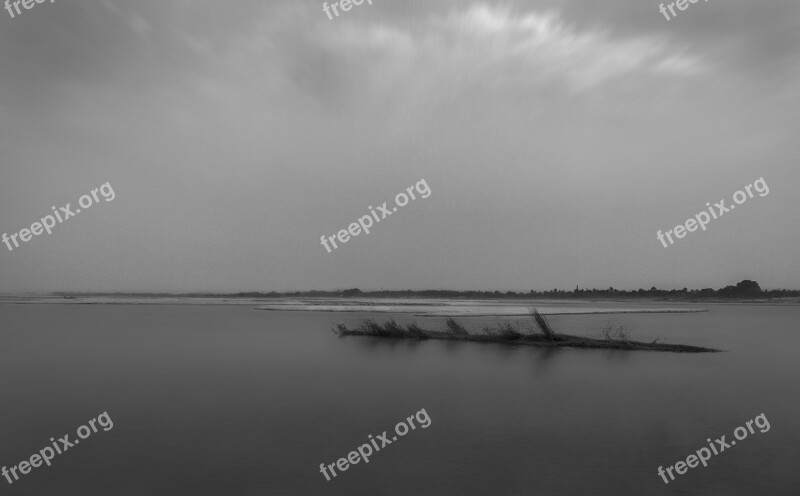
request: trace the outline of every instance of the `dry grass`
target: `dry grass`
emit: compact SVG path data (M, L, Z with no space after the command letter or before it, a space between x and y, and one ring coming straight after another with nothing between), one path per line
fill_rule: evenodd
M469 334L464 327L456 322L452 318L448 318L446 322L447 327L449 332L454 335L459 336L468 336Z
M603 328L601 332L603 336L606 341L617 341L623 343L630 343L630 331L622 326L618 326L615 330L610 324ZM654 344L658 339L652 343Z
M416 323L412 323L407 326L407 330L410 335L418 339L429 339L429 336L427 332L416 325Z
M537 308L532 308L530 313L538 329L542 332L546 339L553 341L558 340L559 337L550 325L545 316L538 312Z
M515 327L508 321L507 321L499 326L499 334L502 339L507 340L518 340L522 338L523 334Z

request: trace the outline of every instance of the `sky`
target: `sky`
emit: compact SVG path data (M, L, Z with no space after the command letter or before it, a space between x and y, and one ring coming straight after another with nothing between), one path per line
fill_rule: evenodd
M668 21L652 0L410 1L373 0L329 20L320 1L58 0L39 4L14 16L0 10L0 233L14 234L40 219L108 182L116 194L10 251L0 243L0 292L59 291L284 291L339 288L529 290L586 288L715 288L753 278L765 288L800 288L799 240L800 4L795 0L697 2ZM424 178L432 195L414 201L329 254L319 237L331 236ZM666 248L655 236L683 222L762 177L770 194L753 198Z

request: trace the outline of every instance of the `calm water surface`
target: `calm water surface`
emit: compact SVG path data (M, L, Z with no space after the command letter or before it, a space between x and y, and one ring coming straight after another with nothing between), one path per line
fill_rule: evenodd
M245 306L0 305L0 465L13 466L49 444L49 438L73 434L79 425L107 410L115 428L99 432L53 460L53 466L36 468L10 486L0 477L3 494L30 495L460 495L800 495L799 307L703 304L708 313L554 316L550 320L558 330L594 336L607 323L629 327L633 338L718 347L726 353L694 354L527 348L465 343L394 341L335 336L328 330L334 321L354 322L362 314L258 311ZM328 483L319 471L319 463L331 463L407 417L425 407L433 423L427 429L418 428ZM733 429L763 412L772 426L766 434L756 433L666 486L655 470L673 464L706 445L705 438L732 437ZM420 324L440 324L441 318L416 318ZM498 319L472 319L473 327Z

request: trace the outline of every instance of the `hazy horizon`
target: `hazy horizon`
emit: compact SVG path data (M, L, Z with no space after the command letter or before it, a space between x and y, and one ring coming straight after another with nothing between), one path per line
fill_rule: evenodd
M0 294L47 294L62 293L85 294L113 294L117 293L132 294L168 294L173 295L196 294L225 294L248 293L253 292L268 293L273 292L281 294L298 292L302 293L317 292L338 292L357 289L363 293L386 291L397 292L410 291L414 293L428 291L481 292L497 292L504 293L508 291L518 293L527 293L532 290L540 292L549 291L554 289L566 291L571 291L576 288L565 288L559 287L540 290L530 289L482 289L478 288L468 289L436 288L364 288L342 287L323 289L316 288L304 289L272 290L251 289L235 290L220 292L209 290L202 290L181 292L177 291L133 291L129 292L121 291L40 291L0 292ZM736 282L720 287L705 286L701 287L660 287L656 286L635 288L614 287L613 289L623 291L649 290L654 287L658 290L672 291L686 288L690 291L710 288L716 291L727 286L735 286ZM760 286L763 291L778 290L800 291L800 288L777 288ZM610 287L586 287L578 285L580 290L593 290L604 291Z

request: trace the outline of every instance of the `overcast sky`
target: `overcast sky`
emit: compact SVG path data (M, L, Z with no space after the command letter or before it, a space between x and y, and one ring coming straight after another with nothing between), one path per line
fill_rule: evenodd
M500 2L372 0L329 21L319 1L58 0L35 5L14 18L0 10L0 234L18 232L52 211L109 181L117 198L98 204L11 252L0 244L0 291L220 291L358 288L518 290L585 287L718 287L749 278L767 287L800 288L800 162L800 3L795 0L698 2L667 22L654 0L563 0ZM763 176L771 193L751 200L666 249L656 238L656 231L671 228L750 183ZM332 235L424 177L432 191L329 254L321 245L320 235Z

